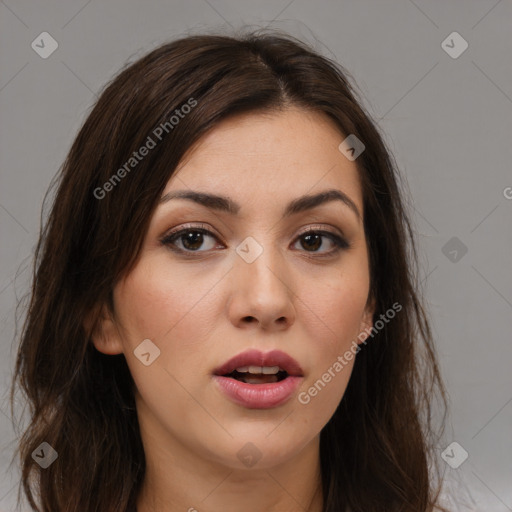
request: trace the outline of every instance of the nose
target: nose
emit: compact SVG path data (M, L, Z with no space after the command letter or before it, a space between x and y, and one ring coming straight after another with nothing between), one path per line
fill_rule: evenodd
M267 331L275 331L288 329L295 321L294 291L291 286L289 274L286 269L286 262L271 248L265 247L262 253L251 263L238 256L236 257L230 279L231 287L228 303L228 314L231 321L236 327L245 329L257 327Z

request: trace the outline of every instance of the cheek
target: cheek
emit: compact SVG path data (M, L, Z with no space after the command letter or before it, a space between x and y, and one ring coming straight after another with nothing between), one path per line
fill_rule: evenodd
M314 286L302 290L300 297L305 297L302 312L304 326L307 331L307 337L311 342L309 353L312 371L305 382L298 397L298 401L307 413L308 421L321 429L335 411L346 390L355 361L359 333L368 293L368 277L362 266L355 266L349 270L331 276L324 281L315 279Z
M200 367L212 364L204 360L208 354L204 347L217 318L215 296L213 288L219 277L210 272L198 275L197 271L177 272L176 268L161 260L147 258L140 262L114 291L116 314L123 339L124 353L139 394L155 414L163 414L167 420L180 414L184 415L183 406L190 398L181 383L187 388L192 387L189 369L195 365ZM135 349L144 339L150 339L161 351L154 365L144 366L133 353ZM160 410L165 401L165 411Z
M114 293L116 312L123 335L123 343L132 350L145 339L149 339L161 349L160 362L170 369L175 367L179 368L187 357L194 357L198 363L198 348L207 341L218 315L218 306L215 300L214 287L220 277L212 272L199 273L190 271L178 272L163 258L148 258L139 264L116 289Z
M364 273L351 273L347 272L342 275L335 276L323 282L315 280L313 286L309 286L298 294L305 306L304 313L309 318L304 324L309 332L309 339L314 340L323 340L327 350L325 353L331 358L353 340L357 338L368 295L368 280ZM310 281L304 284L311 285Z

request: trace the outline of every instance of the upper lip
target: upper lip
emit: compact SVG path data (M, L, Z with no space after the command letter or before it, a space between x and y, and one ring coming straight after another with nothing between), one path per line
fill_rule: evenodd
M214 370L214 374L220 376L226 375L231 373L237 368L245 366L254 366L265 367L278 366L292 376L302 376L303 372L298 362L289 355L282 351L278 350L274 350L264 353L255 349L251 349L243 352L233 357Z

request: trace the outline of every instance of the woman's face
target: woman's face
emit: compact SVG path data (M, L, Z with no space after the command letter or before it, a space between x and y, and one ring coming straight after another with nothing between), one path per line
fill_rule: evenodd
M369 292L369 264L362 219L363 203L356 165L337 149L344 137L326 116L291 108L276 114L244 114L220 123L191 150L167 184L146 235L140 258L129 274L114 289L115 321L94 344L98 350L111 354L123 352L136 385L137 410L145 449L155 449L171 458L181 454L233 468L269 468L287 461L309 446L318 446L319 434L336 409L345 392L354 362L343 355L354 347L362 330L371 325L371 309L366 309ZM347 197L357 212L338 198L322 202L295 201L333 189ZM231 374L233 366L247 371L249 366L265 367L265 375ZM205 194L202 201L170 196L177 192ZM272 351L283 351L299 365L295 368L286 357L264 358ZM251 350L256 352L225 366L233 357ZM207 199L207 195L222 196L225 200ZM174 237L168 235L184 229L189 230Z

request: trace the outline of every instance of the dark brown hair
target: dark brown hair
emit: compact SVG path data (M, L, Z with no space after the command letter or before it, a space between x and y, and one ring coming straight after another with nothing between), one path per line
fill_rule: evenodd
M11 392L11 411L18 384L30 405L30 423L19 440L23 489L33 509L41 512L132 511L145 473L145 461L133 396L133 382L124 355L109 356L96 351L83 324L90 315L95 326L101 304L113 308L112 291L119 279L130 271L136 261L153 212L163 190L185 152L207 132L229 116L250 111L277 111L293 106L324 113L336 123L342 135L354 134L365 144L365 151L356 159L364 198L364 226L370 261L370 295L375 301L374 322L397 301L403 309L363 347L357 356L349 384L336 412L321 432L320 451L325 512L345 511L348 506L355 512L429 512L438 498L431 474L436 462L433 398L440 397L446 414L447 399L436 359L431 330L421 294L414 234L402 196L400 176L378 130L369 117L342 67L292 37L275 32L263 31L235 35L194 35L158 47L123 70L105 88L77 136L54 185L58 186L36 249L32 287L18 351ZM168 125L161 142L118 180L112 177L164 122ZM58 451L58 459L45 470L35 464L31 453L44 441ZM170 117L185 104L193 105L171 129Z

